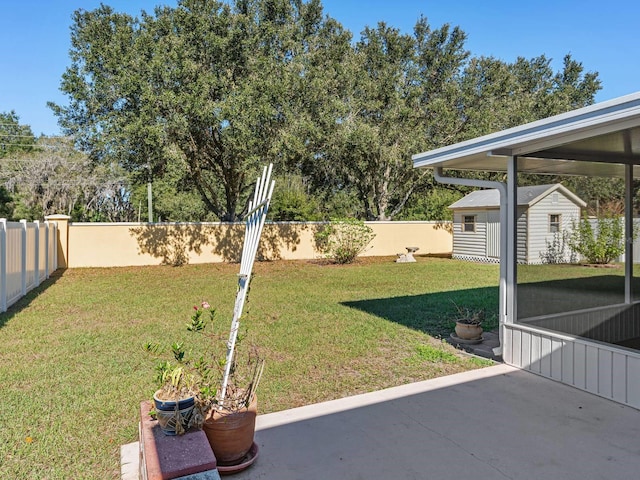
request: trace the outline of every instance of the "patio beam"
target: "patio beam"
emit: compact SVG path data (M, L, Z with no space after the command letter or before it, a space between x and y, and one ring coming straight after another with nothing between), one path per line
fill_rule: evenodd
M569 160L585 162L607 163L620 164L637 164L640 160L640 155L635 155L632 153L617 153L607 152L605 159L600 152L589 152L577 150L558 150L550 149L543 151L533 152L526 155L526 158L534 158L548 160Z

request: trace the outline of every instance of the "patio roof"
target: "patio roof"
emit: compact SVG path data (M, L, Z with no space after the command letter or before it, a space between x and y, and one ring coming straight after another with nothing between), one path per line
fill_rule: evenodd
M624 177L624 164L634 164L634 177L640 178L640 111L640 91L632 94L474 139L434 150L413 155L414 167L441 167L462 170L506 171L508 157L517 155L519 172L543 174Z

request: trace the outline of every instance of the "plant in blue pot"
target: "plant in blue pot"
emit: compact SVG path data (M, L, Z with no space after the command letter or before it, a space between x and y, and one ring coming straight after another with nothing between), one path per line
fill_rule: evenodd
M202 428L205 414L203 392L206 388L206 377L207 368L187 354L184 342L174 342L170 348L173 360L161 360L155 365L157 389L153 396L154 408L152 412L155 416L162 431L168 435L180 435L190 428ZM215 311L205 301L199 306L196 306L188 327L191 331L194 326L203 325L205 321L203 315L207 314L213 319ZM150 354L163 354L165 349L157 344L147 343L143 346Z

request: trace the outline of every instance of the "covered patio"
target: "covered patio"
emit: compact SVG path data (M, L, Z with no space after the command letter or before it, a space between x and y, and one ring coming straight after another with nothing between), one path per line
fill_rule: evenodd
M239 480L412 479L552 479L556 480L636 478L639 449L636 441L640 433L640 412L513 367L502 364L495 366L371 393L259 416L257 420L256 441L260 449L258 460L247 470L232 477Z
M634 180L640 178L640 92L436 150L413 155L415 168L432 168L437 181L481 188L497 188L500 192L501 253L500 258L500 333L501 345L496 353L501 353L506 363L562 382L636 408L640 408L640 284L633 262L633 220L637 213L633 207L639 203L634 190ZM516 259L519 242L518 223L524 222L516 207L518 176L522 173L623 178L625 183L625 263L622 269L586 269L578 278L559 276L531 284L527 280L527 269L536 267L518 265ZM456 177L451 171L489 171L506 173L506 183Z

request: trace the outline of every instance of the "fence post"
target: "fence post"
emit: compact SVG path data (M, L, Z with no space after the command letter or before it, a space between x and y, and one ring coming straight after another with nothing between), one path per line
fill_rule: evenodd
M22 291L22 296L25 296L27 292L26 286L27 274L27 219L20 219L21 229L21 269Z
M58 269L58 249L57 245L58 233L58 224L55 222L53 222L53 237L51 240L53 243L53 263L54 269L53 267L52 272Z
M35 228L35 267L34 269L35 273L34 284L34 288L40 286L40 224L39 220L34 220Z
M56 239L56 268L67 268L69 264L69 220L72 218L68 215L56 214L46 216L45 220L53 221L57 224L56 228L57 232Z
M45 228L44 229L45 240L44 242L45 246L44 251L45 260L44 264L45 272L45 278L48 279L50 275L50 264L49 251L50 233L51 223L45 220L44 224Z
M7 270L6 259L7 255L6 248L6 235L7 227L6 225L7 221L5 217L0 220L0 312L7 312Z

